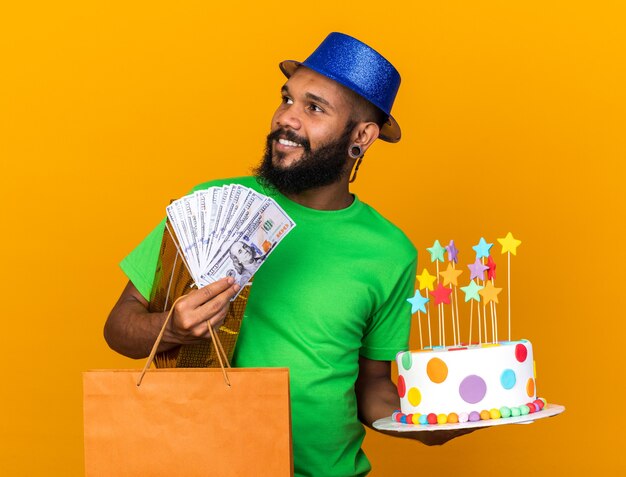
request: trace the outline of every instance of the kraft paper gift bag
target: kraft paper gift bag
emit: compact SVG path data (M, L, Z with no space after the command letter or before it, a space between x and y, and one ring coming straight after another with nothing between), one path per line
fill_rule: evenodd
M212 344L221 368L171 368L148 370L172 313L170 310L143 371L117 370L90 371L83 374L84 405L84 436L86 477L140 477L261 476L276 477L293 475L289 381L288 368L231 368L225 351L216 332L209 326Z
M219 476L293 476L288 368L251 368L229 369L227 373L230 386L225 383L221 368L207 369L163 369L147 371L141 385L136 385L141 371L118 370L92 371L83 373L84 391L84 436L86 477Z

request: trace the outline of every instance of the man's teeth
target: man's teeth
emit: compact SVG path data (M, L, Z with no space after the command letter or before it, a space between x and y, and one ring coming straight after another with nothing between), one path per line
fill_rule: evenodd
M293 147L300 147L301 145L292 141L291 141L284 139L279 139L278 141L281 145Z

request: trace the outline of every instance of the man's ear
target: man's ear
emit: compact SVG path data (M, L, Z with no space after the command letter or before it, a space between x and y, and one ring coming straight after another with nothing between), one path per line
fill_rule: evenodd
M376 123L372 122L361 122L355 127L353 135L353 144L357 144L361 147L362 155L365 153L370 146L379 136L380 132L380 128Z

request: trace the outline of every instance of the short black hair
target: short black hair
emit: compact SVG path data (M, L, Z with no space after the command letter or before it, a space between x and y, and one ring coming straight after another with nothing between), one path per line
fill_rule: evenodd
M389 120L389 116L376 106L355 92L347 88L344 89L348 92L349 101L353 107L352 120L358 122L373 122L378 125L380 130Z

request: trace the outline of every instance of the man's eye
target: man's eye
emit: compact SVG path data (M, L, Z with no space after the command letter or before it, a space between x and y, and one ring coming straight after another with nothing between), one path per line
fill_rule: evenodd
M283 96L282 98L282 102L285 104L293 104L293 100L287 96Z
M323 109L321 108L317 105L313 103L311 103L309 107L312 111L319 112L323 112Z

